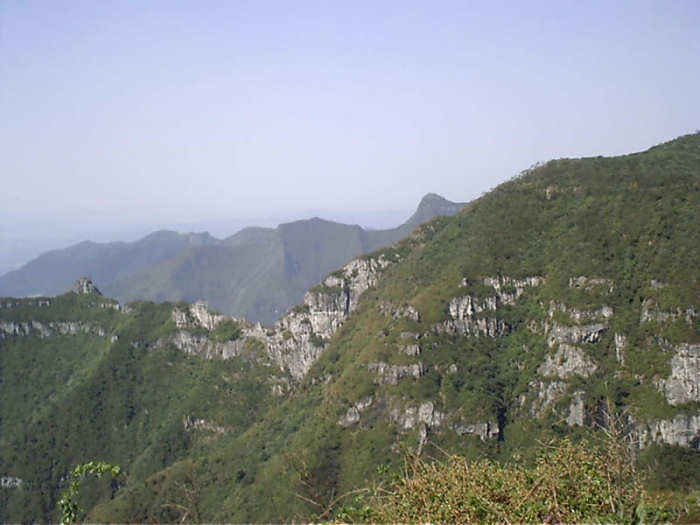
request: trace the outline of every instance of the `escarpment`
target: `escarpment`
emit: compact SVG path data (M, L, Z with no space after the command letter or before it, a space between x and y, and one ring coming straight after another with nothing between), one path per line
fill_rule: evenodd
M348 316L357 308L362 293L377 282L382 272L395 261L382 254L375 257L369 256L354 260L324 279L321 284L310 289L304 297L304 303L295 307L270 328L243 320L208 312L204 303L196 303L184 311L177 309L173 311L173 318L179 331L171 340L175 345L189 353L210 358L214 357L229 358L240 356L244 348L252 346L261 346L265 349L257 357L268 359L284 370L289 372L295 380L301 380ZM186 328L201 328L210 332L227 319L240 326L240 333L235 341L215 342L205 335L194 336Z

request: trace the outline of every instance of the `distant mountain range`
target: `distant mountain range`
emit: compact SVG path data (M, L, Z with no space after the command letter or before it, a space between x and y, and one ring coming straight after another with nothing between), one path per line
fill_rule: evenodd
M225 239L218 239L207 233L180 234L172 231L158 231L134 242L97 243L86 241L64 249L47 252L21 267L0 277L0 296L56 295L68 291L76 280L83 276L90 276L105 294L122 302L138 300L171 301L190 301L205 300L215 310L267 324L271 323L295 304L300 303L306 290L329 272L338 268L354 257L392 244L411 233L415 227L439 215L454 215L466 204L451 202L436 194L428 194L423 198L414 214L404 223L394 229L374 230L315 218L282 224L275 228L249 227Z

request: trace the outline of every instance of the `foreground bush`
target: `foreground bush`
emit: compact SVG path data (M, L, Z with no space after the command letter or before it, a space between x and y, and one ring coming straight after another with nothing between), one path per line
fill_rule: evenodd
M445 462L408 461L404 476L395 482L389 491L379 491L365 515L355 517L378 522L432 522L455 523L488 522L544 522L548 523L595 522L633 522L675 519L676 518L645 502L645 495L640 478L626 447L613 445L603 449L594 448L585 442L575 444L567 439L556 445L544 446L534 467L527 467L517 462L504 465L486 459L471 461L458 457L451 457Z

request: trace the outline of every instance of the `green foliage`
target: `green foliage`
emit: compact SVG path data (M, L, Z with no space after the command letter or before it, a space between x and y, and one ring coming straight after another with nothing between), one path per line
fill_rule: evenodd
M78 497L82 480L88 475L94 475L99 479L105 474L110 474L115 478L120 475L121 471L120 467L103 461L92 461L76 466L71 473L69 485L64 491L61 498L58 503L61 513L61 523L66 524L70 524L76 521L81 510L77 502Z
M309 337L309 341L315 346L319 347L323 347L325 343L323 338L317 334L312 332Z
M292 313L299 314L308 314L310 310L308 305L306 304L300 304L295 306L290 310Z
M700 492L700 454L697 449L675 446L654 444L641 452L639 459L639 467L646 477L646 484L649 489L656 492L672 488L680 489L685 492L690 491Z
M135 303L129 313L83 301L57 298L48 309L27 303L15 309L0 308L1 320L91 319L119 340L89 334L51 338L10 336L0 341L0 393L3 409L0 439L0 472L25 479L27 489L0 492L0 519L7 521L51 521L62 474L82 458L106 455L129 471L131 477L113 500L103 487L85 487L82 503L93 521L177 521L184 514L173 503L197 510L199 520L215 522L307 521L320 516L335 501L331 515L353 496L365 498L355 519L365 520L390 507L379 491L353 491L385 485L401 466L400 448L422 449L424 457L442 449L457 455L442 466L432 462L417 463L416 472L425 471L425 484L412 491L391 490L405 501L433 490L425 508L437 519L447 519L449 506L476 520L504 520L506 501L520 520L670 520L691 508L693 495L681 489L695 484L698 451L650 447L639 458L654 495L633 501L638 485L624 481L605 450L579 443L596 437L595 423L602 424L606 397L635 417L635 423L697 413L697 402L670 407L656 383L669 375L674 345L700 341L692 320L639 322L643 301L653 298L659 311L676 315L697 306L697 284L700 136L685 137L643 153L619 157L552 161L499 187L468 205L457 217L432 220L395 245L373 253L394 262L325 347L306 378L296 383L267 360L263 342L247 337L241 358L210 361L186 354L166 343L174 330L171 304ZM552 302L582 311L608 306L614 311L599 342L576 343L597 366L592 374L543 378L537 370L557 348L546 343L554 322L563 327L577 324L567 312L548 312ZM437 329L450 319L449 300L469 294L478 302L496 294L483 277L523 278L536 275L546 279L540 286L527 287L515 302L474 313L477 320L499 319L507 328L502 336L460 336ZM301 293L306 274L302 262L325 257L308 238L306 228L329 232L321 223L296 225L285 232L289 257L276 275ZM396 367L420 363L421 373L384 385L367 365L380 362ZM576 392L583 392L585 427L568 426L569 405ZM400 425L397 419L431 405L437 424ZM419 321L386 314L384 304L413 306L420 314ZM560 382L561 395L549 406L539 396L539 381L545 386ZM352 426L338 425L354 404L372 399ZM613 285L569 286L570 277L608 278ZM456 429L488 422L493 435L486 439ZM262 257L227 259L227 269L239 264L259 267ZM218 335L201 330L200 337L236 337L235 325ZM192 266L213 264L216 255L198 254ZM261 282L262 293L275 295L278 280ZM286 396L272 395L272 385L289 382ZM627 336L627 344L618 357L615 334ZM401 351L406 344L418 344L420 354ZM301 470L290 466L289 455L302 459ZM556 438L559 444L543 451L540 444ZM298 485L303 472L313 494ZM658 493L662 485L676 489L672 495ZM376 464L387 465L389 472L376 472ZM593 494L595 486L608 502ZM445 483L464 479L463 485Z
M639 477L629 456L620 448L597 449L584 442L575 444L566 439L555 444L549 444L543 447L534 467L527 467L516 461L503 465L487 459L471 461L453 455L445 462L428 462L416 458L408 461L404 475L388 489L387 494L375 498L370 521L386 523L405 522L478 523L491 522L635 522L637 509L644 500L644 494Z
M241 328L234 320L225 320L217 325L215 329L211 333L211 338L218 342L236 341L241 335Z

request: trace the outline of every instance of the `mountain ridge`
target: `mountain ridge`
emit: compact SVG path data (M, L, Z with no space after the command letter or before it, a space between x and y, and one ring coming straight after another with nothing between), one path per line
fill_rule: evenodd
M700 490L700 334L697 329L700 134L680 138L642 153L618 157L551 161L500 186L472 202L454 217L436 217L397 243L352 260L306 291L303 301L270 328L217 314L202 304L137 302L124 306L95 294L66 294L54 298L0 299L0 394L3 398L0 440L0 474L13 484L0 492L0 517L8 521L51 520L60 486L71 466L96 457L120 464L129 474L116 486L96 485L85 495L87 519L94 522L175 522L184 515L167 504L182 501L196 521L228 522L312 521L338 494L383 484L402 468L402 451L426 457L456 455L535 465L540 444L564 438L597 442L613 418L620 422L651 489Z
M67 291L76 279L89 274L106 294L124 303L135 300L206 301L216 310L270 324L293 305L301 302L306 289L317 282L327 273L356 256L390 244L409 234L414 227L438 214L455 214L464 203L454 203L434 194L427 194L420 202L414 214L403 224L388 230L366 230L358 225L344 224L315 217L281 224L274 228L248 227L220 240L206 232L177 233L171 230L159 230L133 242L96 243L85 241L64 249L45 253L21 267L0 277L0 295L17 296L54 295ZM252 284L261 283L260 293Z

